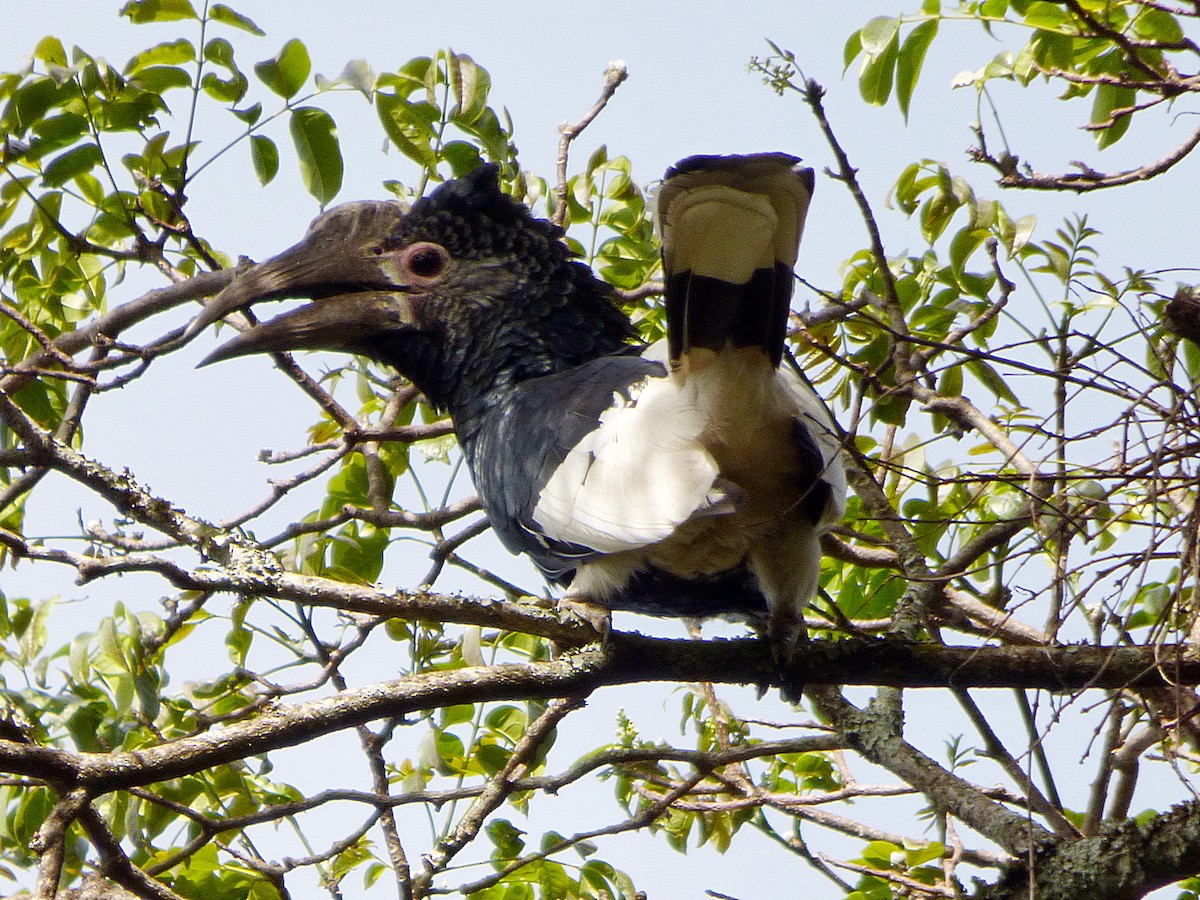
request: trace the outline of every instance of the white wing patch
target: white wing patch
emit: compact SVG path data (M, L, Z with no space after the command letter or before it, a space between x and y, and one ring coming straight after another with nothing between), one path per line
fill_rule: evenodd
M531 518L545 538L577 544L608 554L645 548L668 539L690 521L683 534L692 534L701 518L732 516L728 521L738 531L786 511L791 505L786 470L795 463L792 424L798 421L808 430L826 464L821 476L831 487L829 502L815 526L817 535L830 529L844 514L846 485L838 437L823 403L794 371L788 368L773 369L760 351L748 350L712 355L696 374L648 378L631 388L628 399L617 393L596 427L571 449L542 491ZM644 357L659 360L666 355L665 341L647 349Z
M699 442L706 425L705 417L685 392L668 377L647 378L631 390L630 400L615 394L613 405L600 416L600 425L574 446L543 489L532 520L549 538L576 543L607 553L641 548L669 537L684 522L699 515L719 513L736 505L718 481L718 464Z

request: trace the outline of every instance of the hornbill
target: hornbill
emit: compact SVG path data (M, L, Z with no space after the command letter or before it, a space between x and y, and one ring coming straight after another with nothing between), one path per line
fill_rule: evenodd
M497 167L485 164L411 204L366 201L341 205L317 218L300 244L244 272L194 319L189 334L263 299L306 298L314 302L236 335L201 364L262 351L330 349L366 355L410 378L434 407L449 412L484 510L506 548L529 556L551 581L566 587L564 603L607 633L610 609L673 617L725 616L747 620L765 634L784 674L804 638L803 609L818 587L821 537L844 511L846 486L835 428L824 406L787 360L784 348L799 240L813 187L813 173L790 155L771 153L746 156L694 156L669 169L657 194L668 338L650 346L640 344L612 289L572 256L559 229L501 191Z

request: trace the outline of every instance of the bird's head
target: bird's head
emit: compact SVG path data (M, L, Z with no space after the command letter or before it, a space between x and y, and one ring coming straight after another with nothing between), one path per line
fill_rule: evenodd
M440 187L408 208L395 202L362 201L338 206L316 219L300 243L239 275L189 326L190 335L229 314L269 299L304 298L311 303L246 330L217 349L201 365L251 353L303 349L337 350L366 355L391 366L414 381L436 405L454 410L519 380L553 372L620 349L633 335L628 319L614 304L612 292L572 257L557 226L532 216L526 207L501 191L496 166L486 165Z

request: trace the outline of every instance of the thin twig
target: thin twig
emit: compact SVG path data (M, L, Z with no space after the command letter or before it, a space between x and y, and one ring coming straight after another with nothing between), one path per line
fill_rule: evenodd
M1188 156L1200 143L1200 129L1197 129L1181 144L1160 159L1134 168L1110 174L1102 173L1088 167L1078 173L1055 174L1038 172L1023 174L1017 171L1010 158L997 159L989 154L984 146L977 147L971 151L972 158L991 166L1002 174L998 182L1003 187L1032 190L1057 191L1067 190L1081 193L1121 186L1152 179L1168 171Z
M528 770L528 764L562 719L585 705L586 694L554 700L530 726L514 747L506 763L486 784L451 832L442 839L433 851L424 855L425 871L414 879L414 896L420 898L430 893L430 886L434 877L443 871L459 852L477 837L487 818L514 793L518 781Z
M568 186L567 169L570 145L595 119L607 105L622 82L628 78L628 70L622 62L612 62L604 73L604 83L600 97L584 117L574 123L563 123L559 129L561 134L556 163L556 181L554 192L556 200L555 209L551 219L556 225L564 226L568 207Z

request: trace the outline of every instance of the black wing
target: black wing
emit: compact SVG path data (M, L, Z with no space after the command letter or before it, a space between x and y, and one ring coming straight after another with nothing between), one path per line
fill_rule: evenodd
M553 581L566 582L579 563L600 554L594 547L559 539L543 530L536 522L533 513L547 484L575 446L601 424L601 415L612 407L615 399L629 400L631 388L648 377L665 375L663 364L631 355L604 357L556 374L524 381L491 409L465 451L485 512L501 541L511 552L527 554Z

